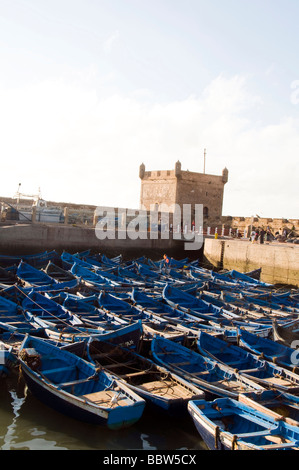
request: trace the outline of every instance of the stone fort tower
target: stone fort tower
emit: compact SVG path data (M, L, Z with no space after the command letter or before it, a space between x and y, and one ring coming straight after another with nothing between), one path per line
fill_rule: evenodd
M181 164L178 160L173 170L157 171L145 171L145 165L141 163L139 171L139 176L141 180L141 187L140 204L147 210L155 209L160 211L162 203L170 206L177 203L182 208L182 204L203 204L203 209L204 221L207 223L216 223L220 221L222 213L224 186L228 180L228 171L225 167L221 176L211 175L210 174L185 171L181 170Z

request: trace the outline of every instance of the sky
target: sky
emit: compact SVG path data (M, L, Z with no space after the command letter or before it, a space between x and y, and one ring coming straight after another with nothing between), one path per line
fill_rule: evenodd
M25 194L37 194L39 189L46 200L103 206L139 208L140 192L139 165L144 162L146 170L171 170L180 160L183 170L203 172L206 148L206 173L220 175L226 166L230 176L224 190L223 215L299 219L298 207L299 93L298 28L299 0L0 0L0 116L1 196L13 197L21 182L20 191Z

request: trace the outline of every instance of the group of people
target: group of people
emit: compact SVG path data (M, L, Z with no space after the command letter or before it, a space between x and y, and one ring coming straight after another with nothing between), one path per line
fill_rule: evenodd
M258 243L263 244L265 240L265 238L267 234L267 233L263 228L261 229L257 229L252 231L251 234L251 239L252 243Z

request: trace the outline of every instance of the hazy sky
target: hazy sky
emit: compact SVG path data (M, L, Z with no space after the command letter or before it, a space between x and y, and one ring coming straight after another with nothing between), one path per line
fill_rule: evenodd
M225 187L223 215L298 218L299 80L299 27L299 0L0 0L0 110L1 196L13 196L20 182L22 193L37 193L39 187L44 198L50 200L112 206L138 208L140 193L139 166L143 162L148 170L173 169L176 161L181 160L183 170L203 172L203 148L207 149L206 172L220 175L225 166L229 171L229 180Z

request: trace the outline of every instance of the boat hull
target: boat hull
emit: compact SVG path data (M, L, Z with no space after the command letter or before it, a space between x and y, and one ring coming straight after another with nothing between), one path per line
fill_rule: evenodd
M105 411L88 403L83 399L78 398L59 390L50 384L44 383L36 377L24 363L22 363L22 372L29 390L37 399L47 406L71 418L90 424L105 426L113 430L129 427L135 423L140 419L145 407L145 403L141 402L138 403L126 413L122 407L118 407L113 410Z

